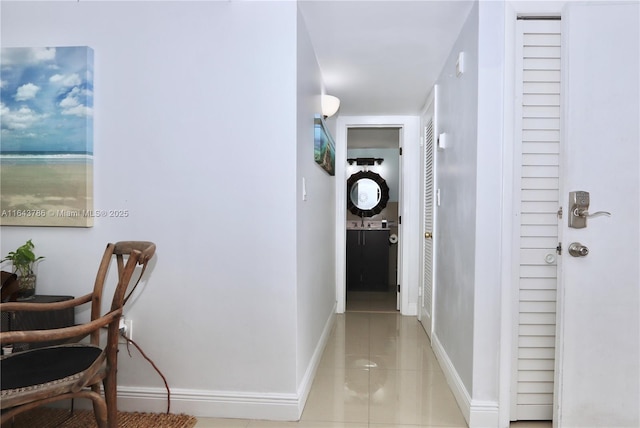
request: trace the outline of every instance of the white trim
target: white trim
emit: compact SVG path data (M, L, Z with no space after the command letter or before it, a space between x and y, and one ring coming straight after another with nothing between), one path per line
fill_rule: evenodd
M433 203L432 224L433 234L432 232L433 247L432 286L431 324L431 336L434 334L437 323L437 315L436 302L438 291L438 285L437 281L438 273L437 265L438 259L438 255L435 249L437 246L439 238L437 233L439 220L438 207L438 200L439 196L438 191L439 187L438 178L438 155L435 142L434 141L432 165L433 183ZM433 125L434 139L439 135L439 84L434 84L433 89Z
M401 250L400 254L418 254L420 222L415 214L420 202L419 192L420 180L420 131L420 116L339 116L337 120L335 141L336 145L336 171L335 175L336 185L336 287L337 313L344 313L346 304L346 184L347 132L350 127L398 127L402 129L400 144L403 148L402 177L402 201L400 201L399 213L402 217L402 225L399 230ZM421 262L417 258L404 256L399 259L399 273L401 280L401 296L400 313L406 316L417 316L417 294L420 268L416 263Z
M561 372L565 364L565 350L564 346L565 326L565 279L563 258L559 256L558 267L556 317L556 343L554 385L553 428L564 426L564 411L563 407L564 391L564 377ZM560 139L560 169L566 173L568 169L566 153L568 145L568 129L565 125L568 116L569 104L568 96L571 83L569 79L569 64L571 47L569 36L569 27L572 15L570 9L561 15L563 19L561 30L561 95L560 116L561 120ZM559 184L562 207L567 212L567 204L562 201L562 195L568 195L566 175L561 174ZM561 226L558 230L560 242L564 244L564 248L568 246L564 240L565 227Z
M512 284L514 259L518 256L512 252L513 238L513 220L511 211L513 206L513 173L514 153L509 141L513 141L515 117L512 107L515 94L515 62L516 22L518 17L529 16L561 16L567 1L532 1L506 0L505 5L505 20L504 27L505 31L504 92L504 135L506 139L503 148L503 232L502 251L504 263L502 265L501 326L499 395L499 426L509 426L511 402L512 361L514 310ZM560 315L561 302L558 300L558 315ZM556 363L560 356L557 349L556 354ZM554 427L558 423L554 414ZM555 404L553 410L557 410L559 403ZM556 388L558 388L558 378L556 374ZM554 390L554 396L558 396Z
M243 392L185 389L171 388L171 401L170 412L174 414L184 413L199 417L210 417L294 421L299 420L298 411L301 401L296 394L260 393L249 393ZM118 410L130 412L146 412L161 413L167 411L167 392L165 388L154 387L118 386ZM75 400L74 407L78 409L92 409L90 400ZM68 407L68 402L54 403L54 407Z
M465 419L469 424L471 409L471 397L456 370L446 351L440 342L437 333L434 331L432 338L432 348L436 356L440 366L444 373L446 379Z
M434 332L432 340L432 348L443 371L448 384L451 389L463 415L470 428L498 427L500 414L498 401L494 401L472 400L470 394L456 370L439 340L437 334Z
M472 400L470 412L469 428L499 427L499 406L497 401L490 401Z
M413 316L417 317L418 309L418 307L417 302L412 302L410 303L406 303L402 306L401 310L401 314L405 316Z
M515 163L515 155L513 145L508 143L515 140L515 124L516 116L513 108L515 93L515 58L517 13L514 8L512 2L507 2L505 6L505 32L504 105L505 116L503 121L505 141L503 145L503 227L502 252L504 260L502 264L501 323L501 333L499 383L499 420L500 426L509 426L512 410L511 394L513 377L513 353L514 339L513 334L515 321L514 314L518 307L514 303L512 286L514 274L513 266L518 257L514 257L513 250L515 238L515 228L513 216L514 196L515 187L513 182Z
M437 122L438 114L437 108L438 96L438 83L434 85L428 96L420 115L421 121L420 125L421 137L421 193L420 191L422 213L420 228L420 236L424 235L424 220L425 174L426 141L424 131L430 119L432 123L433 142L431 158L432 168L431 187L432 207L431 219L432 247L431 286L431 306L429 310L430 319L428 321L427 334L430 341L435 329L436 276L437 254L435 250L437 242L437 202L436 198L437 180L436 162L437 158L436 141L439 127ZM422 318L422 313L424 277L424 245L420 245L420 250L421 259L418 300L416 307L418 318L424 326Z
M171 388L171 413L184 413L199 417L233 418L284 421L296 421L300 419L320 361L336 320L335 306L325 325L323 332L303 378L296 393L270 393L203 390ZM167 393L166 388L126 386L118 386L118 409L124 411L165 412L167 407ZM91 405L89 400L76 400L76 407L90 409Z
M230 391L197 390L189 389L175 389L171 388L171 413L186 413L198 417L210 417L256 419L291 421L298 420L299 398L296 394L260 393L250 393ZM135 411L158 412L166 411L167 399L167 391L163 388L152 388L130 387L123 386L118 388L118 409L124 411Z
M318 367L336 320L336 306L334 305L328 318L320 338L308 366L304 376L298 387L297 393L298 399L298 420L301 416L312 386Z

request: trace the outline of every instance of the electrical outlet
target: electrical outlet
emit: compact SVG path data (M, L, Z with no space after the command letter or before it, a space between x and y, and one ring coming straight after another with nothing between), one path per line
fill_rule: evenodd
M119 322L119 326L120 334L125 336L131 340L133 340L132 331L132 321L133 320L122 317ZM126 340L123 338L119 338L120 343L126 343Z

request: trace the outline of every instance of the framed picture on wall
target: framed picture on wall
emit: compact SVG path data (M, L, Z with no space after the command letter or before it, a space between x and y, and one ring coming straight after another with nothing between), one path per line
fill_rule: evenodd
M326 123L320 115L316 115L314 121L314 156L315 162L319 164L329 175L334 176L335 174L335 144L333 139L327 128Z
M75 47L20 48L1 48L0 63L2 71L2 84L0 88L0 99L2 107L2 137L0 141L0 225L27 226L57 226L90 227L93 223L93 50L85 46Z

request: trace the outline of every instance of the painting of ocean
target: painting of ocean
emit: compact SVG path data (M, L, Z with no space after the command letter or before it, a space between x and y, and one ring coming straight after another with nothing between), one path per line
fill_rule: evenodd
M89 227L93 225L93 53L90 47L50 47L46 48L1 48L0 56L0 225L29 226L56 226Z

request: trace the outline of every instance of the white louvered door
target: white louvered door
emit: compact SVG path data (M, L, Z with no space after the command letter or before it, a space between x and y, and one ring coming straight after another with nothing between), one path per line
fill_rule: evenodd
M422 281L420 293L420 320L429 337L431 336L433 318L432 314L433 302L433 223L433 186L433 159L434 137L434 119L432 114L424 128L424 169L423 192L424 203L423 212L423 258Z
M517 348L514 353L514 379L512 383L511 420L551 420L553 416L556 314L558 224L560 160L560 82L561 24L559 20L518 20L516 52L516 93L518 97L516 108L515 171L519 171L516 177L519 182L516 214L518 229L517 250L520 256L516 269L517 304L518 312L514 337Z

